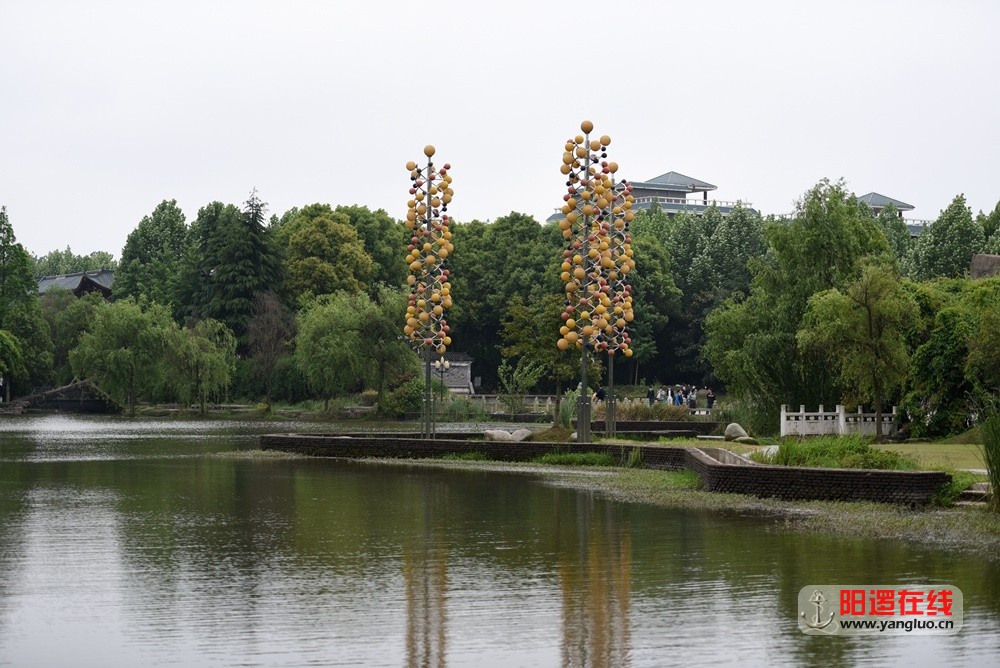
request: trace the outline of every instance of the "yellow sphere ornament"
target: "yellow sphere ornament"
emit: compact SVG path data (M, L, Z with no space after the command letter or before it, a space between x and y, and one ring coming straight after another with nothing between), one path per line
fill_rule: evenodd
M631 358L633 356L633 352L631 348L625 348L624 353L627 358Z
M588 134L592 131L594 126L592 122L588 120L585 120L581 123L580 127L583 132Z
M599 141L600 141L600 145L607 147L611 142L611 140L610 136L606 135L602 135Z
M428 158L432 157L435 153L435 147L431 145L428 145L424 147L424 153Z
M569 341L565 338L560 338L557 342L557 348L564 351L568 349L570 345Z
M406 169L411 172L416 169L416 163L412 161L408 161L406 164Z

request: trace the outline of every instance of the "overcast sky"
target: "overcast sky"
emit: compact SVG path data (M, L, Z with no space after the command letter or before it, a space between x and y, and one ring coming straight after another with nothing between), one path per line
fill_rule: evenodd
M544 0L397 2L280 1L0 0L0 194L20 243L37 255L69 246L79 255L102 249L118 257L128 234L162 200L175 198L191 223L200 207L214 200L240 205L255 186L273 214L313 202L365 205L404 217L409 183L404 165L434 143L440 162L451 162L456 195L449 212L459 220L491 220L515 210L543 220L561 201L564 178L559 172L563 144L586 118L613 140L609 151L624 178L643 181L672 170L715 184L718 199L750 201L762 213L785 213L819 178L842 178L859 195L873 190L916 206L908 216L933 219L960 192L975 211L992 209L1000 195L1000 3L988 0L827 2Z

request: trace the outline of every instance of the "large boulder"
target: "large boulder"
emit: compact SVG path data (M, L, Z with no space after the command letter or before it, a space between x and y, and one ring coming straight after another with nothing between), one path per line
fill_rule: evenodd
M738 423L730 423L726 428L724 434L724 440L729 441L733 441L737 439L750 436Z
M529 439L533 433L530 430L523 428L515 430L511 435L513 440L520 442Z
M484 431L485 441L499 441L510 442L515 440L510 432L502 430L488 430Z

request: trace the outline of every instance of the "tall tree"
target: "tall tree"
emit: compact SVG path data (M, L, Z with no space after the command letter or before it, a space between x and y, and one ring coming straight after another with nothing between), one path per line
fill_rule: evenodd
M350 224L350 220L345 213L334 212L328 204L314 204L303 208L289 220L274 228L277 245L283 250L286 275L285 286L290 298L295 300L305 295L319 296L343 290L357 292L367 289L370 285L375 266L356 230ZM397 247L397 255L402 256Z
M18 393L49 382L52 369L52 344L39 305L37 294L37 283L32 273L31 257L16 238L5 208L0 206L0 329L5 329L17 340L20 351L20 363L13 367L5 385L8 392Z
M985 237L981 222L974 219L963 195L958 195L947 208L943 210L935 222L924 230L918 239L914 251L914 263L917 277L922 280L943 277L951 278L966 275L969 271L972 256L982 251L985 245Z
M149 216L144 216L135 229L128 235L114 280L113 293L116 298L132 297L170 305L174 304L177 280L185 247L187 232L184 215L177 205L176 200L163 200Z
M266 292L257 296L253 313L247 331L248 346L254 374L257 380L264 389L264 399L266 406L270 411L276 371L282 359L292 354L295 331L295 320L293 315L273 292Z
M206 414L208 398L215 396L222 396L228 387L235 368L235 357L236 342L232 332L221 322L205 318L186 328L166 327L166 348L170 382L185 404L196 400L202 414Z
M361 387L374 387L379 393L379 403L390 371L411 371L418 359L401 338L398 332L406 310L403 290L382 289L379 303L374 302L364 293L341 292L322 297L309 304L299 315L295 354L296 361L314 390L324 397L328 404L329 398Z
M902 386L907 376L909 357L906 345L906 331L918 318L916 303L902 290L900 279L893 268L877 262L868 262L862 266L859 278L847 284L842 292L836 288L815 294L809 300L802 327L797 334L798 345L803 354L828 358L840 373L841 383L847 397L859 403L874 402L876 417L876 435L881 436L882 413L887 398Z
M357 233L363 244L366 252L372 259L374 265L370 281L373 286L369 295L376 298L377 286L381 284L395 288L404 284L407 272L403 253L400 249L405 247L409 234L402 222L394 219L383 209L372 211L364 206L337 206L335 213L346 215L349 224Z
M998 239L998 230L1000 230L1000 201L989 214L984 214L981 210L977 216L977 221L983 229L984 235L987 241L992 241L995 247Z
M269 229L264 226L266 205L253 190L240 215L235 221L222 210L212 229L204 230L200 233L207 236L202 245L202 264L198 276L204 280L206 302L200 316L221 320L236 334L239 351L246 351L246 332L257 295L269 291L280 292L283 278L280 254ZM208 276L201 276L200 271L205 271Z
M10 401L11 397L9 376L20 367L22 357L20 341L12 333L6 330L0 329L0 400Z
M242 213L236 206L215 201L199 209L196 219L188 229L176 287L176 305L175 316L179 320L189 317L199 319L212 316L213 281L217 269L222 261L224 248L230 235L237 233Z
M104 301L100 293L90 293L78 298L68 291L53 288L40 298L41 312L48 326L53 348L54 381L59 386L67 384L73 380L73 374L69 359L70 353L78 344L82 335L91 328L96 313Z

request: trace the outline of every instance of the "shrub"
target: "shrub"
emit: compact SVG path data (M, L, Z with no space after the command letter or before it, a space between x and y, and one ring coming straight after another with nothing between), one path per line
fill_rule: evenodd
M367 389L362 392L360 396L360 401L361 405L366 406L373 406L377 403L378 397L378 391L373 389Z
M988 508L994 512L1000 512L1000 415L995 415L980 423L979 427L982 440L983 459L985 463L990 484L991 491L988 501Z
M569 392L564 393L560 403L559 413L556 422L558 427L571 427L577 411L577 403L579 399L579 390L574 390Z
M752 460L760 462L784 466L834 468L858 468L892 470L914 470L920 467L913 458L894 452L873 447L870 439L858 436L847 436L843 437L819 437L802 440L787 439L782 441L773 457L768 457L760 451L750 454Z
M616 415L617 421L692 421L693 417L688 406L677 406L665 403L655 403L651 405L645 400L616 401ZM594 412L594 420L605 420L605 402L600 402Z
M379 408L379 412L386 417L402 417L407 413L420 412L424 396L425 382L424 378L417 376L407 381L384 396L382 404Z

